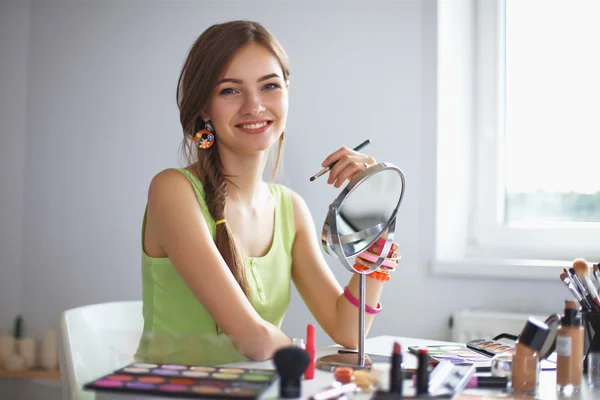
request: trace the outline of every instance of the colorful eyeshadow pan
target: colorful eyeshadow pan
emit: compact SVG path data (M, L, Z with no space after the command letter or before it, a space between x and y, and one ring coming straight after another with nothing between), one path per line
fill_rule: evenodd
M224 373L215 373L211 376L216 379L221 379L232 380L238 378L239 376L238 374Z
M242 369L236 368L224 368L220 370L220 373L227 374L240 374L246 372Z
M145 363L135 363L131 365L133 366L131 367L142 368L155 368L159 366L157 364Z
M164 369L171 370L187 370L187 366L181 365L162 365L163 370Z
M217 369L213 367L195 366L190 368L191 371L199 371L208 372L212 372L216 370Z
M180 391L184 391L188 389L189 388L185 385L163 384L165 385L161 385L158 387L159 389L171 392L175 391L179 392Z
M132 368L124 368L123 371L124 372L130 373L137 374L149 373L150 369L148 368L130 367Z
M136 382L129 382L125 385L129 388L135 389L146 390L152 389L156 387L156 385L150 383Z
M106 379L102 379L95 382L95 384L101 387L119 387L123 386L123 383L119 381L115 381Z
M252 381L269 381L270 379L270 377L269 376L261 375L247 374L242 376L242 379Z
M174 379L170 379L169 382L170 384L181 385L191 385L195 384L196 381L192 379L172 378Z
M207 372L199 371L182 371L181 374L182 376L198 378L208 377L211 375Z
M134 379L132 376L126 375L111 375L107 377L107 379L117 381L130 381Z
M157 384L165 382L165 379L161 377L147 376L149 377L142 377L138 378L138 381L141 382L148 383L152 383Z
M206 386L196 386L191 388L192 392L206 394L214 394L221 393L222 389L216 387Z
M84 389L96 391L105 391L128 394L142 393L149 395L202 398L203 397L217 398L257 399L276 378L276 372L272 370L252 369L225 367L193 366L174 364L157 364L136 362L122 368L84 385Z
M179 375L178 371L173 370L161 369L153 369L151 374L164 375L170 376L175 375Z

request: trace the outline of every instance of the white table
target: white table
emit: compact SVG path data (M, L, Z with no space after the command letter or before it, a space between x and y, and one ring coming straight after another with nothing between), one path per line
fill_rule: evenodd
M406 368L416 368L417 364L416 358L407 350L409 346L452 344L456 343L411 338L387 336L372 337L365 340L365 353L390 356L394 341L398 341L402 345L403 358ZM540 379L540 385L536 399L551 400L566 398L573 400L585 400L600 399L600 389L592 389L584 385L580 392L564 397L556 394L555 371L542 371ZM302 385L302 398L307 399L314 394L323 390L333 383L333 373L316 369L314 380L303 380ZM464 391L458 398L462 400L483 399L533 399L535 396L516 396L496 390L480 390L470 389ZM163 397L138 395L116 394L104 392L98 392L95 400L142 400L160 399ZM274 369L272 360L261 362L246 362L231 364L229 365L244 368ZM263 395L261 399L279 399L277 380ZM325 347L317 350L317 357L338 352L338 347ZM370 398L371 394L360 394L354 397L361 400ZM172 396L165 399L175 400Z

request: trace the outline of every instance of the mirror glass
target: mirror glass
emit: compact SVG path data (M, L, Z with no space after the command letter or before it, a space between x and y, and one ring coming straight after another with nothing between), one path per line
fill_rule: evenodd
M386 231L395 216L402 197L404 184L402 176L396 168L381 167L385 164L378 164L355 177L356 182L351 182L340 196L336 202L341 201L336 218L337 231L344 254L349 258L365 250L380 237L386 239ZM338 258L334 250L331 238L332 233L330 223L331 213L329 213L323 231L323 246L328 254Z

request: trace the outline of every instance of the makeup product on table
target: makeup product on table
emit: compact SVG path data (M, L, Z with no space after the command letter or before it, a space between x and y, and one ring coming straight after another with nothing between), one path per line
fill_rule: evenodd
M581 319L578 313L578 305L576 301L566 301L564 313L557 335L557 351L558 355L557 366L557 387L559 391L568 392L578 390L581 384L583 370L584 336L584 329L581 325Z
M417 396L424 396L428 394L429 390L429 361L428 352L426 348L420 348L419 351L417 358L418 358L418 363L416 377L416 392Z
M305 350L294 346L279 349L274 355L273 360L280 378L280 387L279 396L282 398L297 398L301 397L301 377L310 361L309 353Z
M308 353L310 359L307 367L305 372L304 370L304 378L309 380L314 378L315 366L316 347L315 338L315 328L313 324L307 324L307 333L306 350Z
M466 384L459 390L466 389L505 389L508 387L509 379L505 377L489 376L473 376L466 380ZM451 370L458 365L446 362L442 362L432 372L430 379L429 387L430 393L432 397L439 397L439 391L448 385L447 381L447 377L451 373L447 372L439 373L435 376L435 372L443 368ZM452 375L457 379L461 379L463 376L456 372ZM413 384L416 384L416 376L413 376Z
M316 394L311 397L312 400L322 400L337 399L344 395L354 393L358 386L354 383L350 383L341 386L333 387Z
M431 346L411 346L407 349L417 357L419 349L422 347L428 349L428 354L434 366L443 361L449 361L453 363L470 363L476 366L478 372L490 372L491 358L487 355L462 345L433 345Z
M507 389L509 381L507 377L485 376L472 376L464 389L477 388L481 389L485 388L494 389Z
M587 368L587 381L589 386L595 388L600 387L600 352L591 351L593 352L589 352L586 358Z
M334 379L338 382L345 384L352 382L354 378L354 372L353 368L349 367L345 367L339 366L334 368Z
M331 163L309 179L311 182L318 178L330 170L336 165L337 161ZM367 139L352 150L357 151L358 151L370 144L370 140L368 139Z
M271 370L252 369L228 367L196 366L173 364L163 364L136 362L84 385L84 389L88 390L121 393L200 398L223 398L254 399L264 392L277 377L275 371Z
M512 353L510 354L501 354L497 355L492 358L491 373L492 376L497 377L510 378L512 374Z
M524 393L535 393L537 387L540 368L538 353L543 346L548 336L549 332L548 325L533 318L529 318L517 340L514 353L512 359L512 376L511 387L515 392Z
M390 385L389 379L391 374L391 363L373 363L369 372L370 380L374 387L379 390L387 392L389 391Z
M398 342L394 342L393 346L392 355L390 374L390 392L395 393L402 395L403 387L403 382L404 378L402 368L402 361L401 346Z
M357 370L355 371L354 372L354 382L360 389L364 391L368 391L371 390L371 384L369 376L369 372L365 370Z

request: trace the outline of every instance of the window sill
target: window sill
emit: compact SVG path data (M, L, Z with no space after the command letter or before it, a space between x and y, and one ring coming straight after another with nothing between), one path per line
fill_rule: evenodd
M510 279L539 280L558 280L563 268L571 266L571 261L538 260L528 259L503 259L481 258L466 258L462 259L452 259L434 260L431 267L434 275L442 276L465 277L489 277Z

